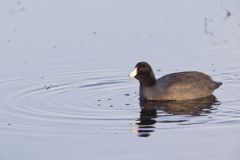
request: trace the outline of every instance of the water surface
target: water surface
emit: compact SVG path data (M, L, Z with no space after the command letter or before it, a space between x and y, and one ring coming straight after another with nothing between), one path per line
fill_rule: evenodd
M28 1L2 0L0 4L1 27L0 52L0 158L5 160L20 159L144 159L202 159L235 160L239 159L240 139L240 55L240 3L236 1L222 1L218 0L193 2L188 0L180 2L172 1L167 2L159 1L113 1L107 0L99 1L46 1L32 2ZM214 92L215 97L197 101L179 102L140 102L138 94L138 81L128 79L127 75L133 68L137 62L145 60L151 63L157 77L173 72L192 70L197 70L211 75L214 80L223 82L222 86Z

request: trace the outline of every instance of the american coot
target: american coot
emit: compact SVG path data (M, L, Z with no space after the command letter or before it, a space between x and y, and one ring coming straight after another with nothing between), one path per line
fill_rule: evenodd
M183 100L196 99L211 96L213 91L223 84L220 82L213 81L210 76L200 72L194 71L184 72L172 73L164 76L158 79L156 79L153 71L151 67L148 63L144 62L139 62L135 67L134 71L129 74L129 77L132 78L134 77L139 80L140 84L140 88L139 92L141 100Z

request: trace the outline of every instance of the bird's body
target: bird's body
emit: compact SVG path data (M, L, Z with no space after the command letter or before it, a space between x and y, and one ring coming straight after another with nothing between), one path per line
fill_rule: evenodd
M150 65L145 62L141 62L136 65L136 74L134 77L139 80L140 84L139 94L141 99L146 100L183 100L196 99L206 97L212 95L213 91L219 87L223 83L219 82L213 81L211 77L203 73L195 71L184 72L172 73L164 76L156 80Z
M221 85L221 84L222 83L213 81L209 76L203 73L194 71L189 71L191 72L182 72L169 74L157 79L155 85L151 86L142 86L140 83L140 91L139 91L141 100L142 99L151 100L178 100L195 99L205 97L212 95L213 91Z

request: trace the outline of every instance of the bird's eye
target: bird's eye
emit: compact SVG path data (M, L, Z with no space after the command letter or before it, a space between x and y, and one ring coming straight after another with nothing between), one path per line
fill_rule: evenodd
M139 67L138 70L141 71L144 69L141 67Z

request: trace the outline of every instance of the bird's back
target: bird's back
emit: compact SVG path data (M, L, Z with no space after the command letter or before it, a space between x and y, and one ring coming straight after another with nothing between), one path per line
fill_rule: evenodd
M155 96L151 98L153 99L158 100L181 100L194 99L198 98L205 97L212 95L212 92L222 84L221 82L216 82L211 79L211 77L203 73L194 71L190 71L192 72L181 72L169 74L157 79L155 86L151 89L150 90L146 89L146 93L147 91L149 96L150 95ZM149 93L149 92L153 91L153 94Z

